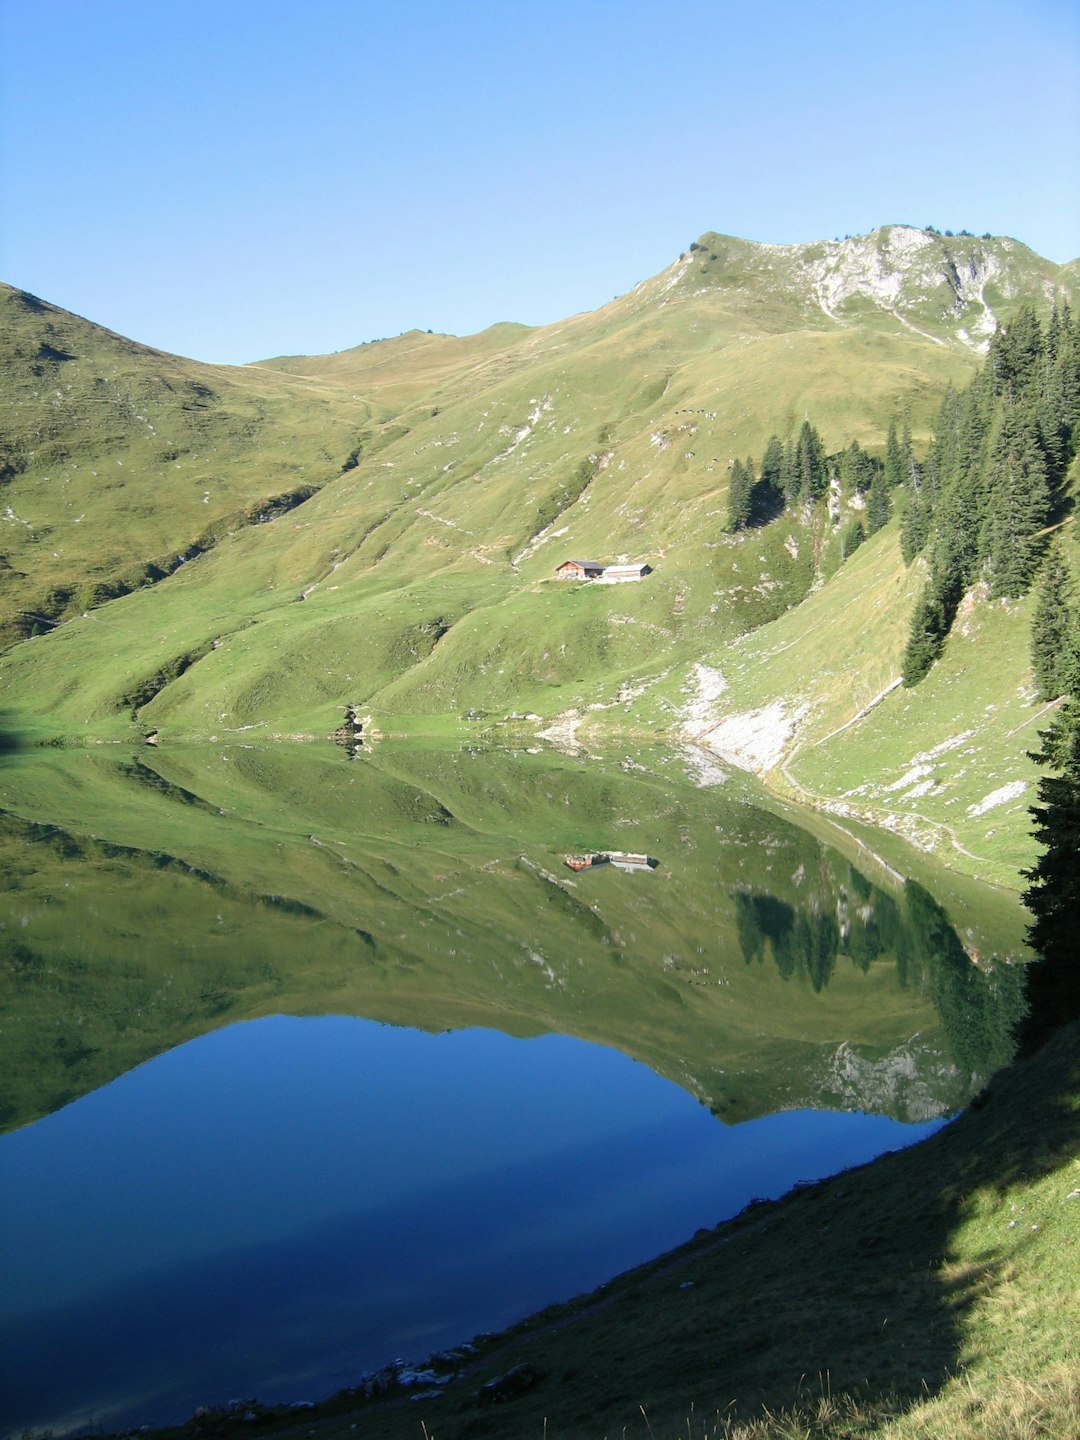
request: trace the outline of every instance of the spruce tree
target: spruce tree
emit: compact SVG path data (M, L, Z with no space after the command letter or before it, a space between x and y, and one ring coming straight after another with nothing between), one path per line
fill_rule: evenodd
M752 471L749 473L741 460L737 459L732 462L729 474L727 513L727 528L731 533L746 529L749 523L751 507L751 489L753 484Z
M941 652L948 629L944 606L931 578L915 607L910 625L909 638L902 664L902 679L905 687L912 688L926 675Z
M777 435L771 435L761 462L760 483L773 489L782 497L784 489L784 449Z
M876 468L873 458L862 449L857 440L852 440L850 446L843 452L840 463L840 481L844 494L849 496L866 492L872 482Z
M1005 402L992 444L987 475L987 502L981 547L994 595L1017 598L1026 592L1037 568L1042 544L1040 535L1049 521L1050 505L1046 462L1034 413L1025 406Z
M1051 700L1080 688L1079 618L1073 601L1071 576L1060 539L1056 538L1049 550L1042 570L1031 634L1031 652L1032 664L1041 698Z
M907 486L907 496L901 519L901 546L903 558L906 564L910 565L917 554L923 549L928 537L931 520L929 509L920 492L916 492Z
M784 446L781 469L781 478L785 503L794 504L799 497L800 479L795 439L789 438Z
M872 535L882 528L889 520L891 513L891 506L887 483L884 474L878 472L871 483L867 498L866 516L868 533Z
M845 526L840 536L840 545L841 561L846 560L859 548L866 538L866 533L862 521L856 516Z
M893 488L900 485L905 478L902 450L897 435L895 423L891 422L888 429L885 456L885 479L889 487Z
M988 360L995 393L999 395L1010 393L1014 395L1029 392L1036 378L1044 347L1042 332L1034 307L1029 303L1024 303L1005 327L998 329L991 341Z
M808 420L804 420L800 429L796 447L796 464L798 476L798 497L807 503L812 503L821 497L827 489L828 481L824 450L820 435Z
M1030 882L1022 898L1033 917L1027 940L1042 959L1028 967L1028 1015L1021 1033L1021 1046L1029 1051L1043 1041L1052 1029L1080 1016L1080 953L1075 942L1080 909L1080 731L1080 705L1074 699L1062 708L1049 730L1042 734L1042 746L1031 758L1054 772L1041 777L1038 784L1039 804L1031 809L1034 836L1042 848L1038 860L1023 876Z

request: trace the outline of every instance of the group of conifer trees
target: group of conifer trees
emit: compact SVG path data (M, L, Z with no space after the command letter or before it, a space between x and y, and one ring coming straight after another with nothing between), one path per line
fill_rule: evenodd
M882 461L853 442L837 454L827 454L817 428L807 419L786 442L773 434L757 467L752 457L733 462L729 478L727 528L733 533L766 524L792 505L818 503L836 480L843 496L862 496L862 510L840 535L843 558L888 522L900 498L902 552L908 565L921 553L928 562L928 578L914 612L903 667L904 684L917 685L941 652L964 592L977 580L986 579L992 596L1016 598L1027 592L1042 564L1043 575L1033 641L1035 672L1043 695L1049 699L1077 688L1080 652L1066 562L1059 545L1047 544L1048 529L1063 515L1062 481L1080 443L1080 323L1061 302L1042 326L1032 306L1022 307L1010 323L995 334L982 370L963 392L948 388L941 405L932 443L923 464L915 459L907 426L890 425Z
M977 580L986 579L992 596L1018 598L1032 585L1047 548L1047 531L1063 512L1062 481L1080 442L1080 324L1061 303L1043 328L1033 308L1026 305L993 339L983 368L963 393L950 388L944 397L926 463L915 470L907 486L900 538L906 561L925 553L930 572L914 614L902 671L906 685L917 684L940 653L964 592ZM1038 679L1048 687L1059 683L1044 672Z
M901 527L902 550L908 563L921 552L928 560L928 580L915 610L903 668L905 684L916 684L938 657L965 590L978 579L987 581L992 596L1017 598L1038 583L1031 635L1032 668L1041 699L1060 703L1032 758L1045 767L1032 813L1039 857L1025 875L1024 901L1033 916L1027 939L1043 959L1027 971L1027 1017L1020 1031L1025 1050L1040 1044L1054 1027L1080 1017L1080 975L1075 938L1080 902L1080 606L1061 530L1071 502L1064 481L1080 446L1080 323L1065 304L1057 304L1044 327L1028 305L993 337L984 367L964 392L945 394L926 464L909 483Z
M838 482L841 493L849 498L862 496L864 516L856 516L841 535L841 552L844 559L868 536L885 526L892 514L890 491L919 475L906 425L900 438L894 423L889 428L883 461L863 449L855 439L840 453L827 454L818 429L806 418L797 433L785 442L772 434L758 468L752 457L732 462L729 477L727 527L733 533L765 525L789 506L814 504L826 495L833 481Z

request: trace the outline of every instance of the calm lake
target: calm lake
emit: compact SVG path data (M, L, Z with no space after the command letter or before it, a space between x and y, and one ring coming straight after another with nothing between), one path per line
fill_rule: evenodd
M1007 1057L1021 990L1018 907L953 877L908 879L852 836L826 843L739 779L701 789L679 756L649 753L617 760L385 744L351 761L332 748L93 751L8 756L0 766L0 955L3 983L0 1167L3 1433L168 1422L233 1398L314 1400L399 1357L416 1360L594 1286L748 1204L918 1139L956 1110ZM615 856L580 871L565 866L566 856Z

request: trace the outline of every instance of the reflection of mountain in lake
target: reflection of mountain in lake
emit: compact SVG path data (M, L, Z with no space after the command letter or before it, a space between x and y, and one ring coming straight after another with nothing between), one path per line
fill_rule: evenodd
M819 867L817 887L797 905L768 894L738 891L735 898L739 944L747 966L764 960L768 952L783 980L801 979L820 993L845 960L866 974L874 963L892 960L900 988L913 988L932 997L954 1064L973 1084L1007 1063L1013 1054L1013 1031L1023 1007L1023 973L1018 965L991 961L982 965L965 949L944 910L922 886L909 881L898 898L871 884L859 871L836 857ZM834 1099L875 1109L892 1109L903 1092L907 1113L933 1113L933 1098L926 1088L927 1063L920 1063L918 1051L926 1047L913 1040L877 1066L867 1066L847 1045L839 1048L831 1068Z
M953 1110L1003 1057L1018 988L1008 967L972 963L942 907L917 887L870 881L850 860L789 821L754 806L737 784L700 791L677 776L668 756L647 757L633 770L565 757L384 745L355 765L327 746L146 751L120 762L97 751L12 756L0 772L0 939L7 1056L0 1099L5 1125L19 1125L184 1040L230 1021L274 1013L351 1014L434 1030L478 1024L520 1035L554 1030L617 1047L678 1082L728 1121L796 1106L843 1104L914 1118ZM562 862L572 853L664 857L646 880L605 864L577 877ZM993 931L996 920L965 913L964 927ZM1018 917L1007 940L981 946L1007 954L1021 928Z

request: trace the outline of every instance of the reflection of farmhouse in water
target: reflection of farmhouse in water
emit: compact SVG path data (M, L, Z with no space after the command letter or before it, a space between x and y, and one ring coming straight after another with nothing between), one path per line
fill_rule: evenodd
M644 854L615 851L608 851L566 856L564 864L576 873L609 865L624 871L654 871L660 863L656 859Z

